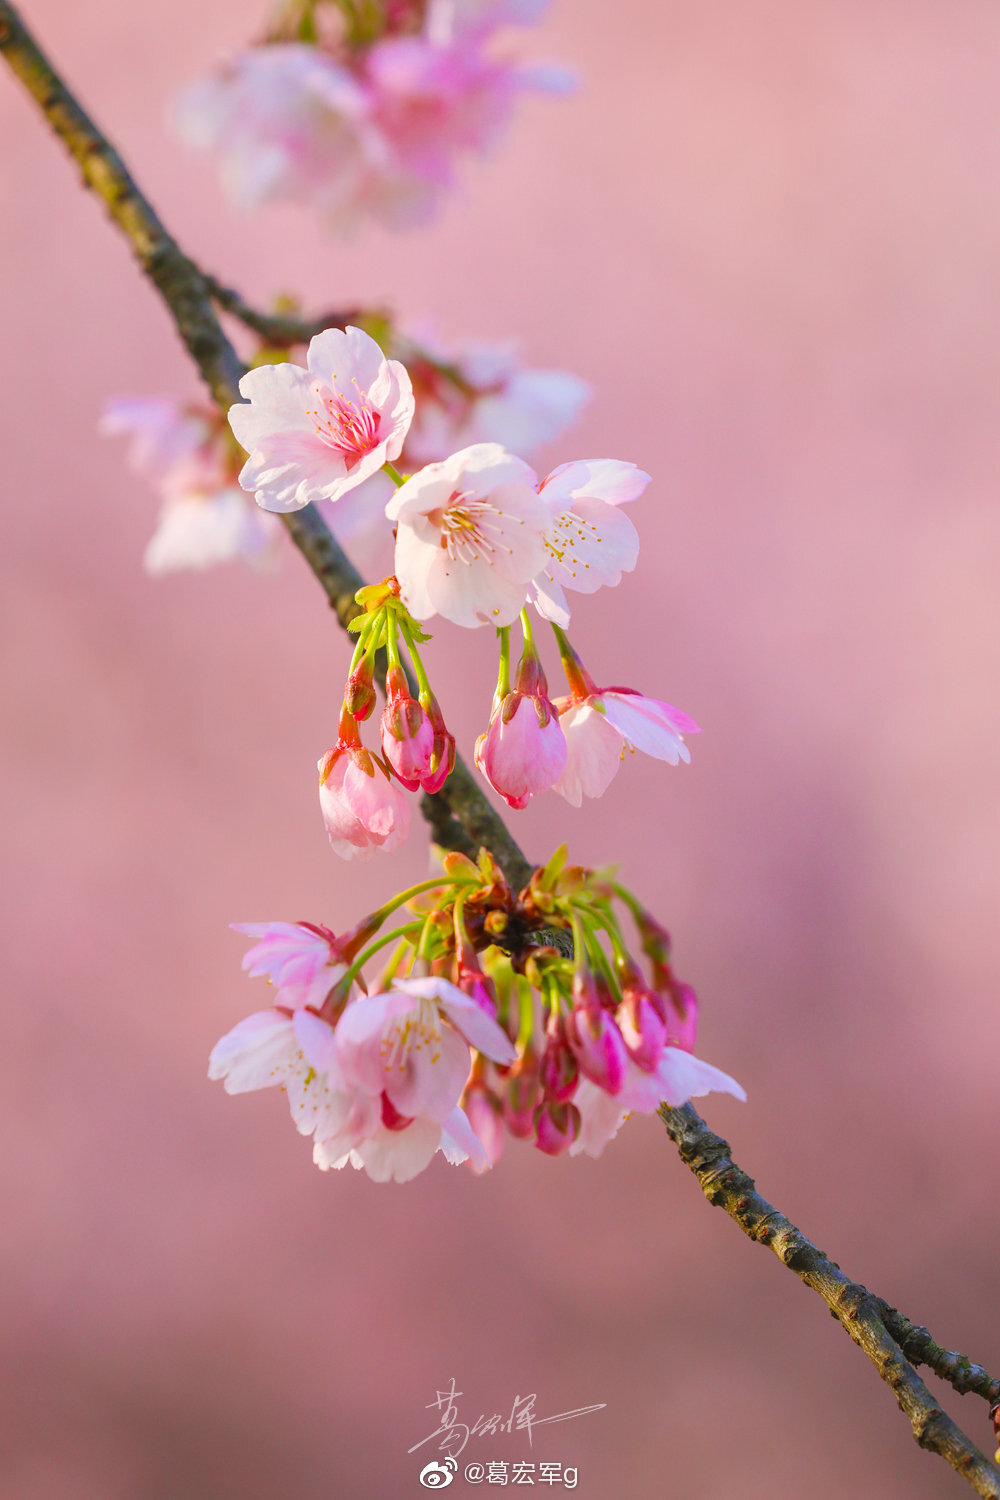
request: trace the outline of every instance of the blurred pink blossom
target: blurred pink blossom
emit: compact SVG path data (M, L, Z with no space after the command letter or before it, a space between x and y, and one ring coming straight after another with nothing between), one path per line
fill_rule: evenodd
M130 436L129 459L132 467L160 491L163 502L156 530L147 547L143 565L154 575L188 568L201 569L239 558L259 568L272 564L280 525L251 503L236 483L236 467L224 432L214 412L167 396L116 398L106 404L99 426L103 434Z

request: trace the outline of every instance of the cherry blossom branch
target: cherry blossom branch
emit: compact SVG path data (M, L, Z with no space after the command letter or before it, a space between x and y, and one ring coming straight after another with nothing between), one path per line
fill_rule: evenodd
M308 344L312 338L328 328L343 328L371 318L372 309L353 308L345 310L334 310L309 318L304 318L292 311L264 312L247 303L238 291L225 285L207 272L204 276L205 285L214 303L242 323L270 346L284 348L300 344Z
M0 0L0 50L79 166L85 185L103 201L112 219L128 241L140 265L167 305L181 338L222 412L240 399L238 383L246 368L222 329L212 301L246 319L252 315L241 299L204 273L171 236L112 145L86 113L49 62L12 5ZM459 759L443 790L421 799L422 809L438 845L474 857L481 845L489 846L514 887L527 883L532 867L464 765ZM364 583L313 506L281 518L321 585L342 627L360 612L354 596Z
M943 1456L981 1495L1000 1500L1000 1474L933 1399L910 1362L925 1364L960 1393L974 1392L993 1404L1000 1398L1000 1383L961 1354L944 1350L931 1335L844 1274L791 1223L757 1193L751 1178L732 1162L727 1143L713 1133L691 1105L660 1110L670 1137L712 1203L724 1208L751 1240L770 1245L776 1256L820 1296L894 1391L920 1445ZM239 398L238 384L245 368L218 321L216 306L231 314L262 337L275 344L306 342L321 327L342 326L353 314L337 312L313 321L255 311L236 293L202 271L169 234L114 149L62 82L11 5L0 0L0 50L79 166L85 185L98 195L171 312L181 338L216 401L224 411ZM437 844L473 856L481 845L492 851L515 888L526 884L532 868L461 760L443 790L421 801ZM346 626L359 610L354 597L362 582L318 513L311 506L281 518L321 585L341 625Z
M753 1179L733 1162L727 1141L712 1132L690 1104L675 1109L664 1104L659 1112L681 1158L698 1179L709 1202L724 1209L749 1239L769 1247L781 1261L826 1302L833 1316L860 1347L895 1394L899 1406L909 1420L918 1445L943 1457L983 1497L1000 1497L1000 1470L986 1458L935 1400L909 1360L928 1366L961 1393L972 1391L994 1404L1000 1397L1000 1382L962 1355L943 1350L927 1333L858 1283L852 1281L785 1216L758 1194Z

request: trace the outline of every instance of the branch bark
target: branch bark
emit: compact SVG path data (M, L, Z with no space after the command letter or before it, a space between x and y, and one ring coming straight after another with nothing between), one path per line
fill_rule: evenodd
M750 1239L769 1246L781 1261L821 1298L893 1391L919 1445L942 1456L982 1496L1000 1500L1000 1473L935 1401L910 1361L927 1366L961 1393L974 1392L993 1405L1000 1399L1000 1382L962 1355L942 1348L926 1330L850 1279L757 1191L752 1179L732 1161L728 1144L712 1132L690 1104L676 1110L665 1105L659 1112L682 1160L698 1178L710 1202L725 1209ZM343 326L354 314L337 312L317 321L257 313L237 294L206 273L178 246L138 187L115 149L77 102L7 0L0 0L0 52L35 100L54 131L81 168L82 180L102 201L169 310L181 339L222 411L239 399L238 382L246 369L219 323L216 304L272 342L302 342L325 326ZM460 759L443 792L422 799L422 809L438 845L474 856L481 845L490 848L515 888L527 883L532 867ZM363 582L313 506L281 518L318 581L342 627L359 612L353 596Z
M861 1348L894 1393L919 1445L942 1456L982 1497L1000 1497L1000 1471L986 1458L936 1401L908 1359L927 1365L961 1392L975 1391L991 1403L998 1399L1000 1384L964 1356L943 1351L924 1328L918 1328L859 1283L853 1282L786 1217L757 1192L753 1179L732 1160L729 1144L710 1129L690 1104L676 1109L663 1105L659 1112L681 1158L698 1179L709 1202L724 1209L749 1239L769 1247L778 1259L824 1300L835 1318Z

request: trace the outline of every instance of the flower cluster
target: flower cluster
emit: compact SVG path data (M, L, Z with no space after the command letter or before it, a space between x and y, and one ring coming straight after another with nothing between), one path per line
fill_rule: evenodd
M158 528L147 549L145 565L151 573L204 568L239 557L258 569L274 562L279 525L248 498L236 479L244 461L229 429L214 407L159 396L119 398L107 403L100 424L104 434L130 436L132 466L152 482L164 498ZM414 397L413 417L398 460L408 470L447 456L456 448L472 441L494 441L527 453L558 435L575 420L589 393L584 382L566 371L522 369L509 349L480 344L446 347L423 335L419 343L386 325L383 332L390 348L404 354ZM383 575L392 568L392 536L383 511L395 488L388 474L379 469L326 509L333 531L359 568L370 576ZM276 351L262 349L257 362L275 363Z
M280 523L254 505L238 484L239 453L226 423L213 407L183 403L171 397L123 397L107 403L99 426L105 434L129 436L131 466L157 489L162 501L158 526L147 547L144 562L147 572L160 574L181 569L201 569L239 558L258 568L272 563Z
M746 1097L734 1079L693 1055L698 1020L695 993L673 976L668 935L631 893L607 875L568 866L563 848L516 895L485 850L476 865L458 854L446 855L444 874L402 893L340 938L321 925L274 923L237 925L257 941L244 958L244 968L271 981L276 1003L239 1023L213 1048L209 1070L232 1094L279 1084L285 1089L297 1129L312 1137L317 1166L363 1168L374 1180L408 1180L426 1167L437 1151L480 1172L499 1160L507 1135L530 1140L545 1154L599 1154L630 1113L646 1113L715 1091ZM649 975L625 944L615 902L632 914ZM369 985L361 973L378 952L394 943L389 962ZM407 907L404 921L383 932L387 918Z
M396 847L409 828L409 807L400 789L438 791L454 763L454 748L417 647L429 638L419 625L436 615L466 629L492 623L500 640L500 663L489 723L476 745L476 765L497 792L515 809L550 787L574 804L605 791L627 750L639 749L671 764L690 758L682 736L699 727L679 709L625 687L597 688L568 640L569 595L616 585L638 560L638 535L623 507L642 496L651 478L631 463L607 459L566 462L544 478L498 443L474 443L405 477L396 468L416 411L409 371L359 328L327 329L310 342L305 366L263 363L243 377L239 389L246 400L229 411L233 432L249 456L238 479L264 509L287 512L320 500L338 505L381 475L395 487L383 513L394 528L394 574L357 594L365 611L342 705L338 743L320 760L322 808L333 847L347 858ZM532 632L529 607L552 626L571 692L553 700ZM361 744L359 727L375 710L377 652L388 652L381 756ZM512 681L510 627L519 620L525 644ZM418 695L412 696L399 646L409 652Z
M236 208L249 211L267 200L284 199L315 206L332 224L347 229L366 216L396 230L428 221L456 179L456 163L464 153L488 151L503 130L520 95L527 91L562 93L573 85L565 69L515 64L495 53L492 42L499 27L533 22L545 2L437 0L381 6L300 0L285 7L263 44L249 48L194 85L177 101L173 119L186 142L219 155L225 191Z

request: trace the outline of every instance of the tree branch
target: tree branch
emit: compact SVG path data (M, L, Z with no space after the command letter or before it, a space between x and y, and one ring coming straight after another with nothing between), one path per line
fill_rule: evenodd
M238 385L245 368L219 323L212 298L245 320L254 316L241 299L207 275L181 250L137 185L116 150L77 102L22 22L13 4L0 3L0 52L38 104L56 134L79 165L85 185L100 198L169 309L182 340L222 412L240 399ZM527 883L532 867L462 761L457 758L454 773L439 793L422 796L421 807L439 845L474 856L481 844L489 846L515 889ZM345 625L360 611L353 596L364 583L314 507L280 517L319 581L341 625Z
M927 1331L851 1280L757 1192L751 1178L732 1162L727 1143L713 1133L690 1104L676 1110L664 1105L660 1112L680 1157L699 1179L709 1201L724 1208L749 1238L770 1246L779 1259L820 1296L893 1390L919 1444L945 1458L982 1496L1000 1500L1000 1474L933 1399L909 1360L927 1365L961 1393L973 1392L994 1403L1000 1398L1000 1383L963 1355L944 1350ZM313 321L257 313L236 293L202 271L169 234L115 151L49 64L12 5L0 0L0 49L80 168L85 185L98 195L171 312L180 337L222 411L239 399L238 384L245 369L219 322L213 302L273 344L302 343L326 326L341 326L357 314L335 313ZM460 759L444 790L421 802L437 844L474 856L481 845L491 849L514 887L525 885L532 868ZM312 506L281 518L320 583L341 625L346 625L359 611L353 596L363 582Z
M861 1285L851 1281L829 1257L810 1242L794 1224L757 1192L753 1179L732 1161L729 1144L710 1129L690 1103L680 1108L661 1106L660 1114L684 1164L696 1175L709 1202L724 1209L749 1239L765 1245L812 1290L820 1295L851 1338L858 1344L893 1391L919 1445L942 1456L982 1497L1000 1498L1000 1473L938 1404L906 1356L927 1365L961 1392L973 1391L995 1402L1000 1384L964 1356L946 1353L930 1336Z

